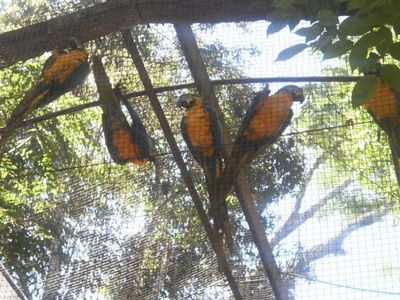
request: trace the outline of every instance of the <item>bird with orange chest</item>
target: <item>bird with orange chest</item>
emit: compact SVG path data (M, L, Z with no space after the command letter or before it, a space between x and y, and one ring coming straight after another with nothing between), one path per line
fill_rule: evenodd
M39 82L27 92L22 100L16 107L7 121L7 127L3 134L0 143L0 149L5 145L6 141L14 129L18 127L31 112L38 108L46 105L75 88L85 80L89 73L88 52L80 47L78 41L74 38L70 38L69 41L70 50L66 51L64 50L54 49L51 56L47 59L42 69Z
M228 213L225 201L222 202L217 199L217 183L221 175L222 167L223 143L223 137L221 128L215 110L210 106L204 105L200 96L192 94L185 94L180 96L176 106L181 108L185 108L186 112L181 122L181 131L184 139L193 157L202 168L204 172L210 200L209 213L213 223L216 234L216 250L220 268L221 269L223 257L223 234L225 234L226 242L231 250L233 242L230 230Z
M123 165L127 163L132 163L140 166L144 166L150 158L150 147L149 138L145 128L141 120L137 114L132 108L128 110L132 120L131 124L129 124L122 110L121 106L122 94L120 84L113 89L110 83L101 60L98 56L93 56L93 71L100 98L101 109L103 110L102 121L106 144L112 159L117 163Z
M268 147L269 145L273 144L276 140L289 125L293 115L291 108L293 103L297 101L301 103L304 101L304 94L302 89L294 85L288 85L278 90L275 94L270 96L270 90L266 88L256 94L246 112L238 132L236 140L233 146L231 154L227 162L220 180L220 193L219 197L225 198L240 171L245 164L249 163Z
M69 51L65 51L56 49L52 51L52 55L50 57L46 62L41 74L43 81L56 81L60 85L64 85L68 80L67 88L68 90L68 86L74 85L74 80L70 79L71 74L75 72L79 74L79 68L84 69L85 73L89 71L89 66L85 63L82 67L82 62L87 62L89 54L78 46L78 42L74 38L70 38L70 45L71 49Z
M363 108L366 109L373 119L386 134L388 138L390 148L398 185L400 186L400 161L399 163L400 155L400 93L394 90L379 77L379 69L377 75L377 85L375 94L367 103L363 104Z
M373 115L374 119L378 121L385 119L387 119L391 124L396 125L400 124L399 110L400 98L400 93L397 92L390 88L390 86L384 82L381 78L377 77L377 85L375 95L366 103L362 105L369 113Z

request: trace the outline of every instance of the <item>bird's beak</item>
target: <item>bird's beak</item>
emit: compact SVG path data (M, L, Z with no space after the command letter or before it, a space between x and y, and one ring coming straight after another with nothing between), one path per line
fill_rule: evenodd
M186 108L186 109L190 107L190 103L192 98L192 95L187 94L183 94L185 95L182 95L178 98L177 105L180 108Z
M69 37L68 43L70 48L73 49L78 49L79 47L79 42L75 37L71 37L70 39Z
M304 95L302 94L298 95L296 95L293 100L295 102L303 103L305 99Z
M178 99L177 104L176 102L177 107L182 108L183 108L183 100L182 99Z

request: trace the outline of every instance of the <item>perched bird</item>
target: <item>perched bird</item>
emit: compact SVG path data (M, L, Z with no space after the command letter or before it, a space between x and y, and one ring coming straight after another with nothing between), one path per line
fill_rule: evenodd
M369 113L378 126L387 134L389 143L398 184L400 187L400 161L399 163L400 155L400 92L395 91L378 76L377 80L378 80L376 91L374 96L365 104L363 106Z
M203 169L209 194L210 200L209 214L213 221L214 227L216 231L217 253L219 261L223 258L223 232L229 247L231 248L232 240L230 231L228 215L226 203L222 202L217 199L217 181L221 175L222 167L223 141L222 131L215 110L211 107L203 104L200 96L191 94L185 94L180 96L177 103L178 107L186 109L186 113L181 122L181 130L183 137L193 156Z
M290 123L293 115L291 108L294 101L304 102L303 89L293 85L288 85L278 90L274 95L270 96L270 92L267 88L257 93L246 111L244 119L239 129L236 140L233 146L231 154L227 162L220 180L220 193L219 197L225 198L240 171L245 164L249 163L261 153L270 145L274 143Z
M84 49L80 48L76 39L72 37L69 41L70 50L67 51L55 49L45 63L42 70L39 82L27 92L23 99L17 106L7 121L7 125L6 129L3 133L0 143L0 149L3 147L7 139L15 128L17 128L32 111L38 108L48 104L64 94L70 91L84 81L89 73L88 53Z
M136 112L132 109L128 110L132 120L132 124L129 124L121 108L122 93L120 89L121 85L117 85L113 90L99 56L93 56L93 71L100 98L100 102L103 112L102 119L102 123L107 147L112 158L117 163L123 165L129 162L133 163L139 166L145 165L150 156L150 148L149 137L143 124Z

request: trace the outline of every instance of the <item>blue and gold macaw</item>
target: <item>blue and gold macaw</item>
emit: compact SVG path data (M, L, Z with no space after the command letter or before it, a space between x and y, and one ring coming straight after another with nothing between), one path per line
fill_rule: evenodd
M100 103L103 111L102 120L103 129L105 137L106 144L112 159L117 163L123 165L129 162L142 166L146 164L150 157L150 148L149 137L141 120L135 111L128 109L133 123L129 124L121 108L122 93L118 84L113 90L100 58L97 56L93 56L93 71L100 98Z
M179 108L186 108L186 113L181 122L181 131L184 139L196 161L200 164L204 172L210 199L209 214L213 221L215 232L216 230L217 255L219 260L223 258L223 234L225 234L226 240L229 248L231 248L233 243L230 231L229 220L225 199L221 202L217 197L217 183L221 175L222 168L223 140L222 131L215 111L211 106L204 105L200 96L191 94L185 94L180 96L177 104Z
M69 41L70 50L67 51L55 49L45 63L42 70L39 82L26 93L23 99L17 106L6 123L7 125L0 142L0 148L2 148L14 129L18 127L33 110L48 104L64 94L70 91L80 84L85 80L89 73L88 53L84 49L80 48L76 38L71 38Z
M303 90L295 85L288 85L278 90L274 95L270 96L270 92L267 88L257 93L246 111L244 119L239 129L236 140L233 146L231 154L227 162L221 178L220 186L221 198L225 198L240 171L245 164L249 163L261 153L270 145L274 143L290 123L293 115L291 108L295 101L304 102Z
M388 139L398 184L400 187L400 161L399 163L400 155L400 92L395 91L378 76L377 77L378 82L375 94L366 104L362 105L369 113L373 119L386 134Z

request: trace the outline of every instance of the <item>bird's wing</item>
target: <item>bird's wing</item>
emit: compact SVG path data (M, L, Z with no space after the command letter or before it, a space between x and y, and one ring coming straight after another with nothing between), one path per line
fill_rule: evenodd
M52 52L51 56L48 57L43 66L41 72L41 77L44 78L45 78L47 73L53 68L58 56L61 55L66 54L67 52L63 50L54 49Z
M150 140L142 121L139 116L133 109L129 109L129 113L132 119L131 132L134 143L137 145L138 149L138 159L141 159L146 160L149 158L150 154Z
M222 165L222 160L224 147L223 142L223 138L222 129L219 122L216 111L211 107L207 106L205 108L208 113L210 119L212 139L215 152L216 167L217 177L221 177Z

